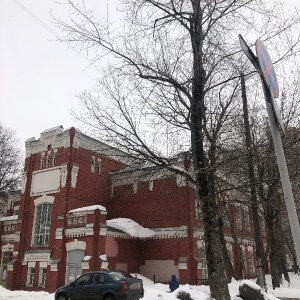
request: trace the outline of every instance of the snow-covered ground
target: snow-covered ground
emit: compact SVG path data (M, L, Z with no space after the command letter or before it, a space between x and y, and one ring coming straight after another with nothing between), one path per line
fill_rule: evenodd
M138 276L143 279L145 294L143 300L179 300L175 297L180 291L189 293L193 300L209 300L209 287L203 286L180 285L178 289L172 293L170 293L168 285L164 284L155 284L150 280L144 277ZM267 294L266 299L271 300L278 299L275 297L286 298L300 298L300 276L290 273L291 283L284 281L281 287L273 290L271 286L271 279L269 275L266 276L267 286ZM15 291L9 291L0 286L0 300L5 300L9 299L18 300L27 300L31 299L48 300L54 300L54 294L50 294L46 292L37 292ZM232 281L229 285L229 289L232 300L236 299L241 281Z

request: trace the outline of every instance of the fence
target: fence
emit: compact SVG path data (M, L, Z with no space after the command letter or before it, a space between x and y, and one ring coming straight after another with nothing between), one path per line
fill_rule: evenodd
M208 279L200 278L194 277L196 278L191 279L187 278L177 278L177 279L181 285L187 284L192 285L208 285ZM162 281L157 279L155 275L153 275L153 280L154 284L159 283L167 283L169 282Z

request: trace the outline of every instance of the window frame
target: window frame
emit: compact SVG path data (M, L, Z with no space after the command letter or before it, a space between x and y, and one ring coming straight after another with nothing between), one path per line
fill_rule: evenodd
M28 266L27 277L27 278L26 286L28 286L32 287L34 283L35 273L35 266Z
M47 267L42 266L42 268L40 265L39 278L39 286L44 287L45 287L47 274Z
M37 246L47 246L49 245L50 235L51 219L52 215L52 203L51 203L46 202L36 205L35 210L35 216L34 221L33 232L32 245Z

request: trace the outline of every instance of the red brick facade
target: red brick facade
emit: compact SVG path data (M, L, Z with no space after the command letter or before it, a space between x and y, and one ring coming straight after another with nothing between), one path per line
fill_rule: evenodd
M26 141L26 155L20 201L14 200L6 217L0 219L0 252L1 264L0 275L3 283L8 289L41 290L52 292L85 271L103 268L117 268L136 273L164 282L168 281L171 275L175 274L184 282L194 283L195 278L206 279L205 259L203 257L203 233L202 224L195 206L195 190L180 177L168 171L151 169L133 170L126 167L131 163L124 153L82 134L74 128L65 130L60 126L42 132L39 140L30 139ZM152 237L133 236L122 230L108 226L106 221L117 218L129 218L145 228L153 230ZM243 227L239 233L244 239L247 272L252 275L251 260L255 251L252 227L249 219L249 229ZM178 156L178 164L185 168L190 164L184 153ZM230 230L225 226L228 244L232 249L233 257L236 257L236 250L231 245ZM235 259L234 266L238 270L239 266ZM242 211L243 225L246 218Z

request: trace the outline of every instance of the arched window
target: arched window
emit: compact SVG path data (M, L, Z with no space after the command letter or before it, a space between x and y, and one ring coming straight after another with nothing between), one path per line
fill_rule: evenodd
M50 203L44 203L37 206L36 207L35 220L34 241L34 245L47 245L49 242L50 230L51 220L52 204Z

